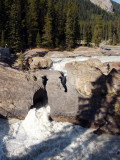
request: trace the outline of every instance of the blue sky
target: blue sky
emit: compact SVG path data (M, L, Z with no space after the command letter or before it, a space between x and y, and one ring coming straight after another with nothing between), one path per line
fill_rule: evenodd
M112 0L118 3L120 3L120 0Z

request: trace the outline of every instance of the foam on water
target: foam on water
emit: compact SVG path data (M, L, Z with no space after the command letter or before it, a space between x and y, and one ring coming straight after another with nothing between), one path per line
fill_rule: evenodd
M92 129L86 129L79 126L68 123L56 122L49 120L50 108L48 105L47 107L43 107L39 109L31 109L24 121L18 121L9 125L9 133L3 137L0 142L0 160L7 160L5 159L12 160L48 160L52 159L59 160L95 160L100 159L104 160L112 158L116 159L120 158L117 154L120 148L120 136L115 136L105 135L99 136L94 134Z
M50 69L60 71L64 73L64 75L67 75L67 71L65 69L65 65L68 63L76 61L79 62L80 61L84 61L89 59L96 58L100 60L100 61L104 63L107 62L120 62L120 56L96 56L88 57L78 56L80 57L70 58L52 58L53 63L53 67Z

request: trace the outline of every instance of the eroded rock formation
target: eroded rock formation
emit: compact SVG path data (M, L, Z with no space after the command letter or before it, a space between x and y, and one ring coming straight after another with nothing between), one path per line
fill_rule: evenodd
M34 96L37 91L40 90L40 91L44 89L41 79L37 78L37 81L35 76L31 74L26 74L22 72L17 71L7 67L0 66L0 114L4 116L5 117L14 117L22 119L26 116L31 106L34 104L33 99Z
M6 67L0 65L0 115L7 117L14 117L23 119L26 115L31 107L40 107L40 105L37 106L38 103L44 105L48 103L51 107L51 111L50 115L53 120L60 121L65 121L73 123L79 124L85 127L95 127L99 131L114 134L120 134L120 122L119 124L120 116L120 71L114 68L109 68L108 64L105 65L97 60L93 59L85 62L73 62L65 66L68 72L66 80L63 74L57 71L39 70L29 73L27 72L25 73L14 70L6 66ZM107 74L102 74L105 72Z

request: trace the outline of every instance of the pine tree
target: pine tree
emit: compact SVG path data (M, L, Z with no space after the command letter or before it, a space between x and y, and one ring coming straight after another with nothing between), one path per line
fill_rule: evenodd
M41 43L41 41L39 31L38 32L36 38L36 46L39 47L40 47Z
M68 3L68 7L66 21L66 33L65 31L66 35L66 46L68 50L69 50L74 47L75 47L77 37L76 30L78 26L77 17L77 12L76 14L77 8L77 7L76 3L71 0L69 0Z
M100 46L99 45L102 39L103 23L102 20L102 15L100 15L99 17L98 15L97 23L95 27L94 36L94 41L96 45L96 46Z
M35 42L36 38L36 35L39 29L39 25L40 25L39 21L40 11L40 0L28 0L28 4L27 17L27 26L28 40L28 44L29 46L33 46L37 45L35 44L36 40Z
M40 35L41 41L47 47L58 47L65 46L65 43L67 48L73 48L79 40L85 40L88 44L90 32L88 26L91 25L91 34L94 41L94 38L99 46L99 39L109 40L111 44L116 43L116 44L120 43L120 14L119 16L120 11L119 6L114 4L115 9L113 14L108 13L102 10L98 7L93 4L88 0L49 0L0 0L0 35L3 29L4 33L5 41L7 41L8 45L14 49L14 51L18 51L22 48L31 47L36 47L36 37L38 30ZM96 21L97 15L102 15L103 20L102 35L95 39L95 34L98 35L98 30L100 36L100 25ZM78 21L80 25L79 29Z
M23 48L29 47L27 45L28 41L27 28L27 12L28 2L27 4L28 0L21 0L20 3L21 7L22 5L21 14L21 25L20 29L22 34L21 35L21 40L22 38L21 45Z
M0 46L3 47L5 46L5 42L4 35L4 31L2 29L1 38L1 42Z
M120 16L118 19L117 31L118 39L118 43L120 43Z
M22 48L21 44L22 46L21 39L21 9L20 0L13 0L13 3L11 7L10 16L10 22L9 20L10 28L10 41L11 47L16 53L16 51L20 51L21 47Z
M115 33L113 35L113 43L111 44L116 45L117 43L117 37Z
M88 46L89 46L92 39L92 30L90 24L87 28L86 33L86 41Z
M63 47L65 44L65 19L66 17L64 11L64 7L61 0L59 0L58 3L57 3L55 8L56 12L56 24L55 22L56 30L56 46L58 46Z
M10 26L11 16L10 18L11 13L10 13L11 11L11 7L13 2L9 0L4 0L5 13L4 14L4 21L5 19L4 25L5 29L4 30L6 40L9 45L10 45L11 41L10 37L10 33L11 27Z
M44 29L43 33L44 31L43 40L43 44L44 46L54 48L55 46L55 36L56 38L55 34L56 32L55 25L55 11L54 4L54 0L49 0L48 5L48 10L47 14L45 18L45 24Z
M45 22L45 17L47 13L47 11L48 7L47 9L48 0L37 0L39 1L38 4L37 15L38 13L38 22L39 32L41 36L43 34L43 30Z
M108 35L109 43L112 44L113 42L113 22L111 21L109 22Z
M4 1L2 0L0 0L0 30L4 30L5 28L4 29L5 23L5 10Z

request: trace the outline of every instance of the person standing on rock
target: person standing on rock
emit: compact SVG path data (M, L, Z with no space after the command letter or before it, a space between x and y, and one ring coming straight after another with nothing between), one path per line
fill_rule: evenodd
M8 46L9 45L5 44L5 48L8 48Z

